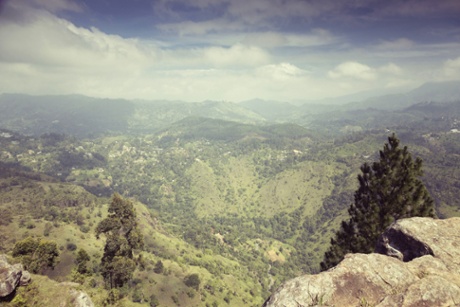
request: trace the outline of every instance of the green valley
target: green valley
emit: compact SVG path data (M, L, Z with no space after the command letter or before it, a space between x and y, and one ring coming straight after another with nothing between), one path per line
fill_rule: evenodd
M421 103L397 110L347 109L344 105L316 112L292 106L276 121L274 115L282 107L273 103L275 112L257 112L261 102L249 104L250 109L237 104L205 102L194 105L117 101L125 109L117 109L110 101L94 102L111 111L107 113L89 108L76 113L73 108L54 110L56 102L48 109L36 106L42 113L25 116L13 100L15 109L0 120L0 231L2 238L1 252L11 256L16 243L29 237L51 240L59 247L59 261L54 268L32 278L49 287L54 282L77 281L96 304L168 306L260 306L274 288L287 279L306 273L316 273L331 237L344 219L358 184L356 179L361 163L374 161L387 137L394 130L415 157L423 158L425 174L423 180L435 201L438 217L460 216L460 163L459 102ZM104 286L100 265L106 237L96 238L95 228L105 217L114 192L133 202L139 227L144 239L144 248L135 250L136 268L133 278L108 301L112 292ZM89 255L88 273L83 274L76 272L78 251L82 249ZM18 290L23 300L30 303L32 292L25 287ZM68 114L74 114L75 122L64 120ZM43 297L43 291L34 282L38 296ZM12 107L4 103L2 114ZM15 306L12 300L4 303L8 306ZM42 104L46 105L47 97L42 98Z

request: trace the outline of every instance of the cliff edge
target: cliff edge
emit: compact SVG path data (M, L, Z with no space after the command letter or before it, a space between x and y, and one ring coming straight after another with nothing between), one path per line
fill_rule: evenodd
M267 300L263 306L267 307L330 306L460 306L460 218L452 218L444 220L416 217L399 220L388 228L379 240L374 254L348 254L342 262L330 270L314 275L304 275L288 281L281 285Z

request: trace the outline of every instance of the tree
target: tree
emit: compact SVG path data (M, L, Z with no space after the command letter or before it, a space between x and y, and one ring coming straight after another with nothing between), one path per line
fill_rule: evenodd
M138 227L135 210L132 202L123 198L118 194L114 194L108 211L109 213L108 217L101 221L96 228L96 236L98 237L102 232L106 237L106 243L104 249L104 253L101 262L101 272L106 282L111 288L116 287L122 287L126 282L130 280L135 269L135 263L133 260L133 250L143 248L143 240L142 235Z
M187 275L184 279L184 283L189 287L194 288L192 289L198 290L201 282L200 278L198 274L194 273L195 274Z
M59 254L58 250L57 245L54 241L36 239L29 237L23 240L16 243L13 249L13 257L18 257L27 269L33 273L42 273L45 269L49 268L53 269L56 265Z
M88 274L89 272L87 265L87 263L90 259L90 257L88 253L83 249L79 249L75 262L77 266L77 272L81 274Z
M354 196L354 203L347 209L351 219L342 222L341 227L331 241L331 246L324 256L324 260L321 264L321 269L326 270L338 264L347 253L369 253L373 251L378 238L383 231L392 223L398 219L416 216L423 216L434 217L434 203L427 190L419 178L423 175L421 158L413 160L406 146L402 150L399 146L400 140L393 134L380 152L380 160L371 165L364 163L361 167L361 173L358 177L359 187Z
M161 260L158 260L155 265L153 270L156 274L160 274L163 273L164 269L164 266Z

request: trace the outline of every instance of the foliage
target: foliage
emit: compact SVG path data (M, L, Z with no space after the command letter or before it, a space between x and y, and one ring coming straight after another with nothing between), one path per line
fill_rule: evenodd
M121 287L130 280L135 269L135 263L133 260L133 253L134 249L143 249L143 239L137 224L136 215L132 202L123 198L118 194L114 194L112 201L109 207L109 213L108 217L101 221L96 228L96 235L98 236L102 233L106 235L106 242L103 256L101 262L101 272L106 282L110 288Z
M79 249L77 256L75 261L77 266L77 272L81 274L87 274L90 272L87 266L87 264L90 259L90 257L88 253L83 249Z
M305 116L297 111L296 119L303 127L291 124L261 125L244 124L214 119L190 118L171 125L170 118L177 115L159 112L154 121L148 114L138 114L139 120L130 122L137 127L128 134L105 133L96 138L79 139L65 135L44 135L39 138L6 131L11 137L0 137L0 202L2 207L0 213L0 232L1 248L7 251L18 241L28 235L49 235L50 239L58 236L59 245L64 248L71 241L95 256L89 268L96 273L105 270L98 263L102 254L101 242L93 242L94 229L105 215L107 200L96 196L110 196L114 191L139 200L149 208L151 219L142 204L135 204L145 238L148 252L142 252L145 269L134 272L133 278L141 281L133 288L134 280L118 290L125 295L140 286L147 296L155 294L164 306L172 303L170 296L174 293L182 305L199 305L198 297L209 305L213 302L225 305L224 298L232 299L231 304L243 306L260 305L269 291L287 279L305 272L317 272L330 238L339 227L357 187L355 176L364 160L375 161L380 141L386 134L382 128L395 129L414 154L424 159L425 185L436 202L437 214L441 217L460 215L458 198L460 187L459 133L449 133L450 129L459 128L458 103L447 108L430 104L396 114L371 109L344 114L340 112ZM129 255L129 242L122 236L112 237L109 233L103 235L114 253ZM197 292L183 283L183 276L198 272L202 282L200 293L193 299L190 295ZM64 279L62 267L79 266L63 257L62 262L51 274ZM58 129L59 133L68 131L86 136L96 130L89 125L80 125L86 130ZM165 266L161 275L150 275L158 260ZM47 128L21 131L37 133L54 131ZM170 126L161 132L150 134L152 126L164 128ZM100 276L94 275L92 286L101 285ZM117 227L108 222L103 228ZM94 194L85 193L77 184ZM54 226L46 228L47 220ZM71 259L73 253L63 252ZM228 296L229 291L238 293ZM113 266L105 269L115 271ZM87 275L80 275L82 281Z
M184 282L186 286L196 289L194 290L198 290L201 282L201 280L198 274L194 273L189 275L184 278Z
M13 250L13 257L18 257L23 263L27 270L31 271L33 273L41 273L47 268L54 268L57 262L57 259L59 255L58 249L56 243L52 241L42 239L42 240L31 238L33 237L28 237L23 240L16 243Z
M343 221L340 229L336 234L335 238L331 239L331 248L325 253L324 260L321 264L322 270L326 270L341 261L346 253L368 253L372 252L379 236L394 220L415 216L427 216L434 217L434 203L426 188L419 178L423 175L422 166L422 160L418 157L414 162L406 146L402 150L399 146L400 140L393 134L380 152L380 160L371 165L364 163L361 167L361 173L358 177L359 187L354 196L354 202L348 210L350 217L349 222Z
M160 260L158 260L155 265L154 267L154 271L156 274L160 274L164 272L164 266L162 261Z

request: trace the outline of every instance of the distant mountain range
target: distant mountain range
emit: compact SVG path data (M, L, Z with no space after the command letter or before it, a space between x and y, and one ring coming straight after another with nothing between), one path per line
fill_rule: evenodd
M385 117L394 124L395 120L402 122L419 116L428 110L428 106L423 107L423 112L419 109L410 107L415 105L435 102L429 107L439 113L445 113L445 108L455 109L460 99L460 81L428 83L408 92L368 98L343 104L347 97L352 100L358 96L337 97L337 104L305 104L300 106L287 102L256 99L239 103L219 101L208 101L191 103L178 101L132 101L120 99L105 99L76 95L50 96L34 96L18 94L0 94L0 127L27 134L64 133L82 137L113 132L154 132L168 127L172 124L188 117L199 117L216 119L254 125L274 123L294 123L306 127L319 126L323 122L340 122L344 125L353 125L355 121L363 122L363 118L367 118L370 125ZM442 104L453 104L449 106Z

